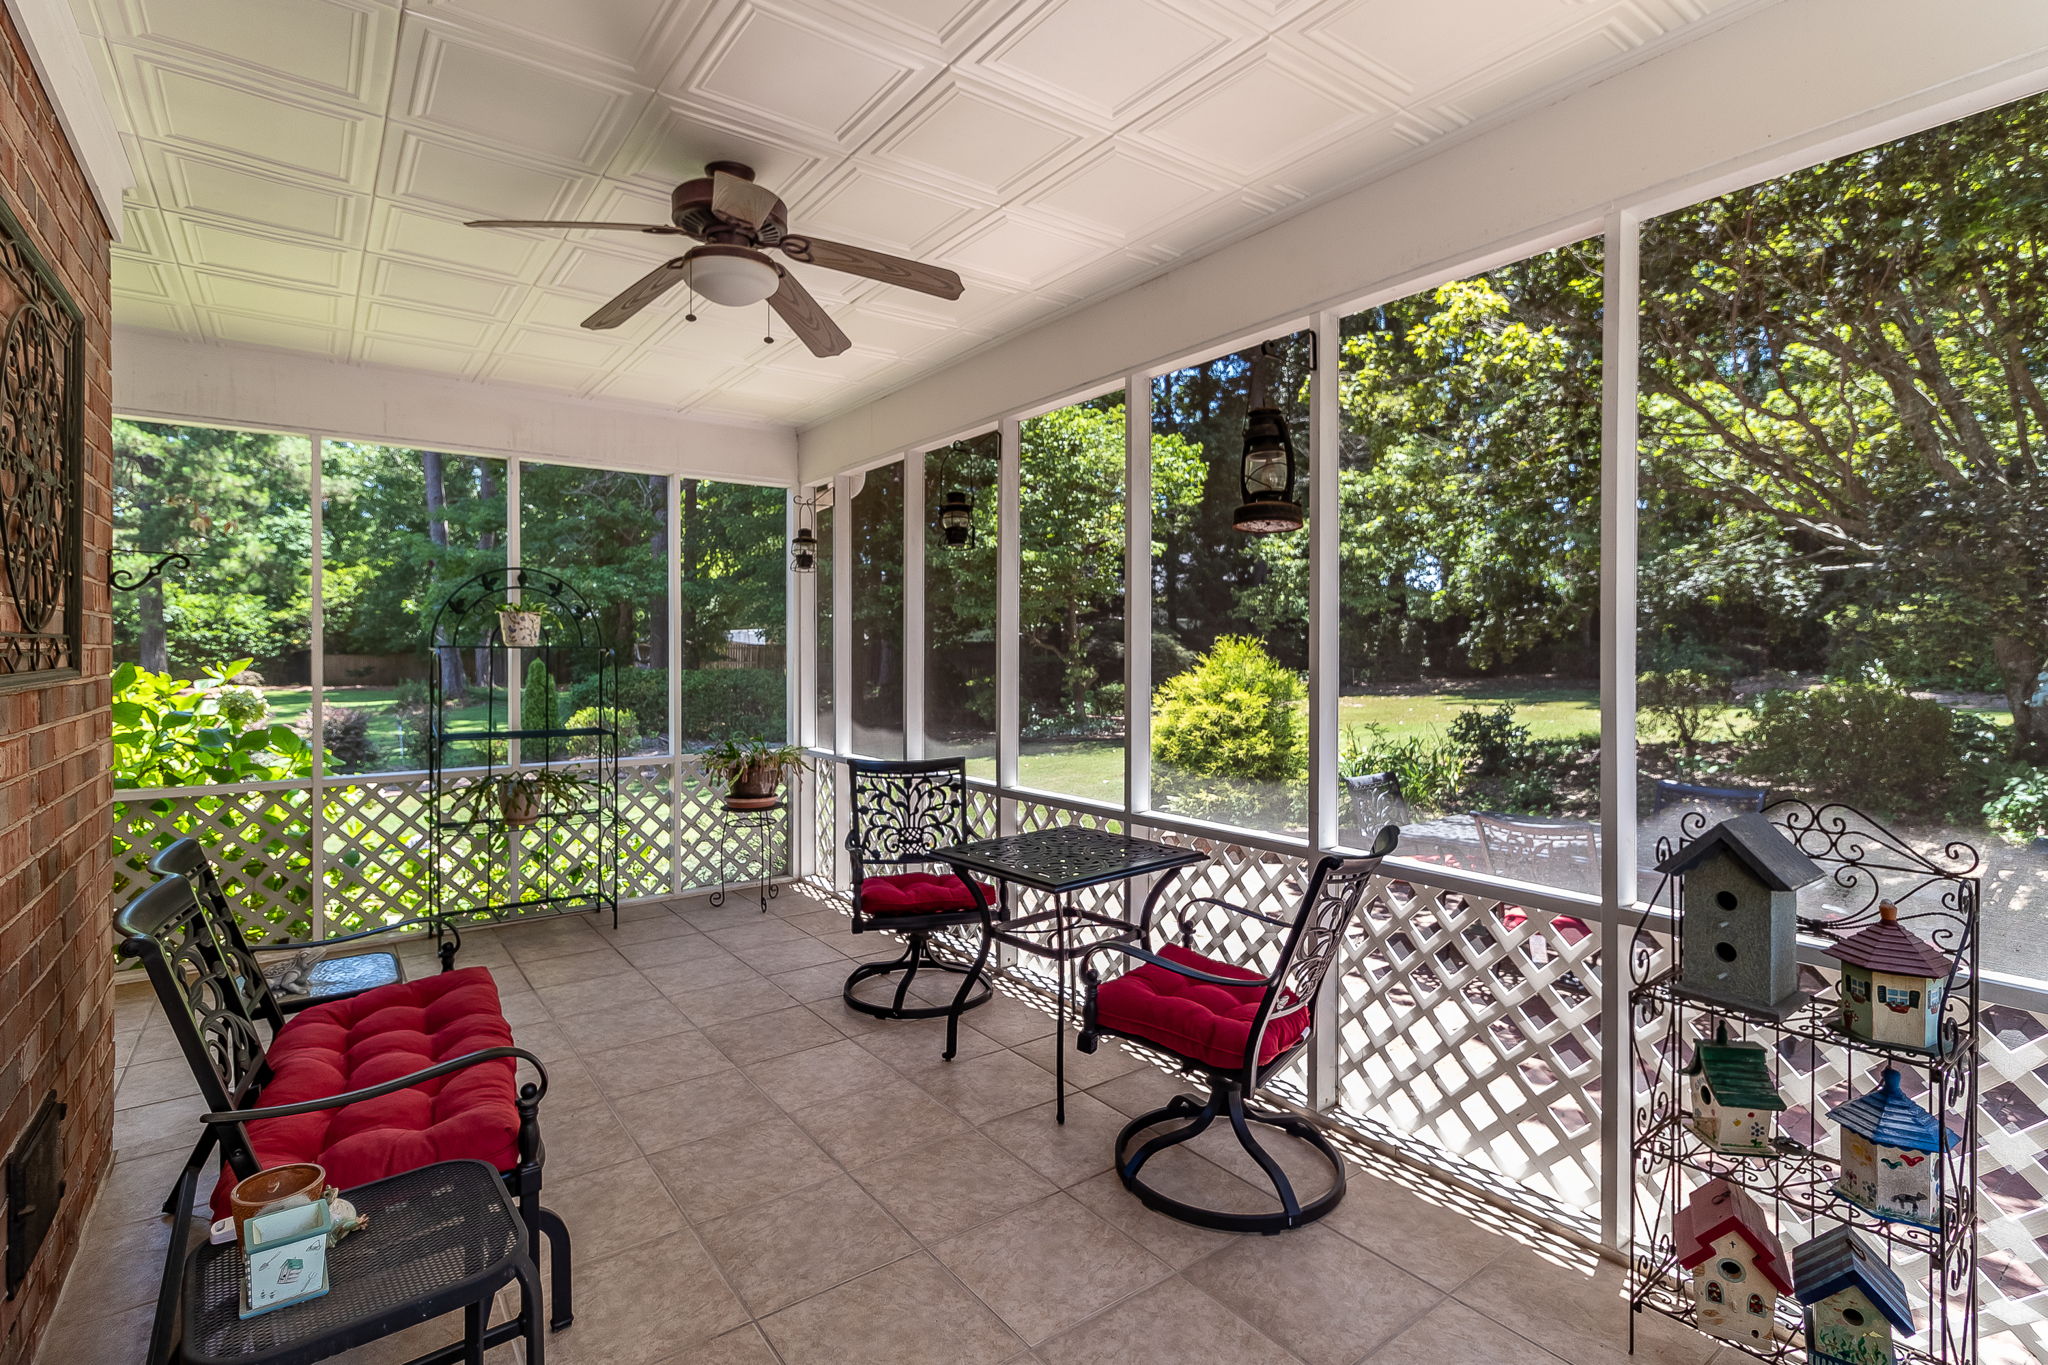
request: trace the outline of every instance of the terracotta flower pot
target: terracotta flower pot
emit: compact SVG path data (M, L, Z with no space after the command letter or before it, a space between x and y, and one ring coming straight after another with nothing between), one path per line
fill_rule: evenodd
M534 823L542 813L540 797L533 784L525 781L514 780L500 783L498 791L498 800L502 817L509 825L524 826Z
M313 1163L296 1163L263 1170L239 1182L230 1193L231 1214L239 1238L244 1223L270 1205L293 1196L302 1196L310 1201L322 1197L326 1184L325 1168Z
M782 775L780 765L772 762L755 762L731 782L725 801L729 809L760 809L772 806L778 801Z

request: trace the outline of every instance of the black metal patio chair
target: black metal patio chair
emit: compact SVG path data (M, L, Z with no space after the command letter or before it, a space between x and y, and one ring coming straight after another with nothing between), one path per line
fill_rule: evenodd
M1155 949L1114 941L1101 944L1081 960L1085 994L1079 1050L1093 1053L1102 1034L1118 1035L1170 1055L1207 1082L1206 1099L1179 1094L1165 1106L1132 1119L1118 1134L1115 1150L1119 1179L1148 1207L1184 1222L1225 1231L1273 1234L1320 1219L1341 1203L1346 1183L1344 1162L1316 1126L1292 1114L1253 1107L1252 1096L1303 1053L1314 1030L1321 985L1371 881L1399 840L1396 826L1382 828L1369 855L1347 858L1326 855L1314 868L1296 916L1286 920L1213 898L1195 897L1176 904L1160 921L1180 920L1178 940ZM1197 1205L1166 1195L1143 1178L1143 1167L1159 1153L1202 1134L1220 1115L1271 1183L1279 1208L1260 1212L1229 1211ZM1193 913L1219 908L1279 936L1281 946L1270 972L1208 958L1193 948ZM1252 1125L1262 1125L1299 1139L1320 1155L1332 1174L1328 1189L1304 1202L1276 1158L1260 1141ZM1101 970L1109 953L1130 959L1130 970L1105 981ZM1187 1122L1133 1146L1146 1131L1177 1120Z
M847 839L852 871L853 933L890 932L904 936L906 949L897 958L860 964L848 977L841 992L847 1006L875 1017L896 1019L947 1018L946 1060L955 1056L960 1013L987 1002L993 989L984 971L990 944L988 929L997 893L930 859L932 850L966 842L966 783L964 758L904 761L853 760L847 763L852 796ZM931 954L930 935L947 928L978 926L980 942L970 967L942 961ZM952 1001L942 1005L910 1005L909 989L921 970L957 974L962 978ZM886 1003L861 996L856 988L867 980L896 977L894 989ZM876 867L905 869L875 872Z

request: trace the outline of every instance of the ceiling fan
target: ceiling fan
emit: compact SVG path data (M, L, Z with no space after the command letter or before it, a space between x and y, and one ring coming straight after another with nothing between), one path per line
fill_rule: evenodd
M964 289L958 275L949 270L863 248L788 232L787 208L775 193L755 183L753 169L735 161L708 162L705 176L682 183L672 191L671 225L550 220L473 220L465 225L484 228L548 228L616 230L691 237L701 244L655 268L582 322L584 328L608 330L626 321L676 285L686 282L708 301L729 307L766 301L813 353L824 358L844 352L852 343L792 273L765 253L776 249L794 261L821 266L948 299L957 299Z

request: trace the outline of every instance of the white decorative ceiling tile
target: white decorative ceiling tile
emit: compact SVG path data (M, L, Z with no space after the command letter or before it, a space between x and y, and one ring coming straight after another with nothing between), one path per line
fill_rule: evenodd
M595 367L568 366L556 361L535 360L517 356L497 355L487 360L478 371L478 378L491 382L511 383L547 389L581 391L594 385L603 379L605 371Z
M1054 104L1086 110L1105 120L1119 120L1229 47L1232 34L1183 0L1054 0L1026 16L979 57L978 66L1049 98Z
M275 79L292 83L315 95L369 107L382 106L391 70L391 52L399 16L397 8L381 0L122 0L109 6L108 39L166 53L186 55L216 66L224 61L261 80Z
M1345 0L1303 26L1303 33L1314 43L1386 77L1401 93L1420 94L1450 84L1506 55L1522 52L1545 36L1585 21L1591 8L1580 0L1451 0L1421 5L1409 0Z
M250 232L199 219L170 214L167 220L173 229L179 257L186 265L222 272L257 276L288 285L307 285L329 290L353 289L359 257L353 250L271 234Z
M744 132L696 111L683 111L659 96L651 101L614 161L610 173L666 192L678 184L703 175L706 162L729 159L753 167L758 181L782 194L817 166L825 153L805 149L793 140L756 131Z
M488 320L375 301L365 303L361 317L361 328L374 335L472 349L480 348L498 325Z
M575 335L522 327L507 333L503 347L509 353L536 360L551 360L577 366L606 366L619 359L619 348L614 342L599 340L592 334Z
M1190 204L1214 196L1223 187L1197 179L1191 171L1151 155L1143 157L1123 147L1109 146L1066 171L1024 202L1110 233L1129 238L1140 238L1171 222Z
M1098 253L1102 245L1071 231L1013 216L1002 216L948 246L943 257L956 267L1021 288L1042 287Z
M1313 78L1298 58L1262 52L1210 81L1143 126L1142 136L1183 157L1218 166L1232 174L1253 180L1323 144L1335 140L1361 121L1363 92L1349 99L1338 91L1338 82ZM1373 112L1388 112L1382 104Z
M1458 124L1473 122L1557 88L1564 76L1573 71L1596 69L1611 63L1628 51L1633 44L1616 27L1603 27L1564 46L1527 55L1515 62L1498 64L1446 92L1437 108L1454 116Z
M439 267L386 258L375 263L365 284L365 292L373 297L424 308L451 310L491 318L501 317L527 293L525 287L499 279L461 274Z
M123 326L156 331L191 334L197 329L191 311L170 303L143 297L122 296L117 292L115 302Z
M1081 144L1083 133L1049 110L1026 110L991 92L952 85L941 88L904 115L874 153L879 157L998 197Z
M139 102L155 137L199 150L247 157L291 173L352 184L364 181L375 150L375 135L361 114L243 85L217 76L138 57L131 59Z
M686 240L658 238L651 239L629 238L628 243L644 242L648 249L638 254L598 250L577 246L564 248L544 275L546 286L583 294L599 302L618 293L666 260L681 254L688 244ZM679 286L671 292L679 302L682 297Z
M439 0L435 12L453 22L478 22L510 36L537 38L630 70L637 66L637 58L644 52L673 0L529 0Z
M210 339L265 346L337 357L345 356L348 351L348 333L341 329L202 307L195 311L206 336Z
M870 298L835 314L835 320L848 335L858 339L860 343L901 356L915 355L958 335L958 326L889 312L878 298Z
M1004 7L1005 0L799 0L807 6L833 15L844 22L850 18L873 22L877 28L893 28L913 38L944 48L978 31L976 24L991 6Z
M607 161L646 97L629 85L582 76L555 66L473 43L442 29L416 24L408 28L410 59L402 67L401 80L410 82L406 108L408 117L465 137L478 138L516 150L519 154L594 168ZM518 91L517 99L506 99L507 91Z
M166 209L209 215L254 226L338 242L354 242L361 230L363 196L173 151L159 144L149 148L147 158L160 205Z
M181 301L183 290L175 267L119 250L110 253L110 275L112 288L116 294L128 298L146 298L169 302Z
M689 358L688 370L714 367L721 373L741 365L750 364L773 352L776 347L763 342L758 313L711 307L698 313L698 322L686 322L678 312L667 330L652 339L650 353Z
M479 365L480 359L474 351L378 336L362 338L357 347L357 358L364 363L440 374L467 375Z
M756 3L742 3L684 77L678 93L687 100L711 102L745 119L763 118L834 141L848 141L897 97L917 66L889 55L887 47L864 45L820 19L776 12Z
M556 249L555 234L523 233L468 228L457 219L383 202L378 205L370 235L370 250L386 255L461 269L529 279L540 263Z
M472 213L479 217L550 218L567 216L590 188L587 178L478 148L406 130L398 135L395 153L390 156L389 193L428 204Z
M208 272L192 271L190 275L197 301L209 306L293 321L329 326L345 326L350 300L342 294L319 292Z
M979 209L973 202L933 191L867 167L853 166L828 185L789 206L794 231L901 253L962 224Z

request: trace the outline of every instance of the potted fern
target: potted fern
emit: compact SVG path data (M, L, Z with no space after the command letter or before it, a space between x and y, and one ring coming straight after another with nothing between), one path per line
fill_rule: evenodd
M594 791L591 781L565 772L542 770L495 774L471 784L457 796L454 809L459 818L486 819L494 807L498 818L511 827L531 826L544 815L572 812L588 802Z
M771 743L758 737L726 738L703 752L700 759L705 780L725 787L724 803L729 810L768 809L780 800L780 789L787 774L805 767L800 746Z

